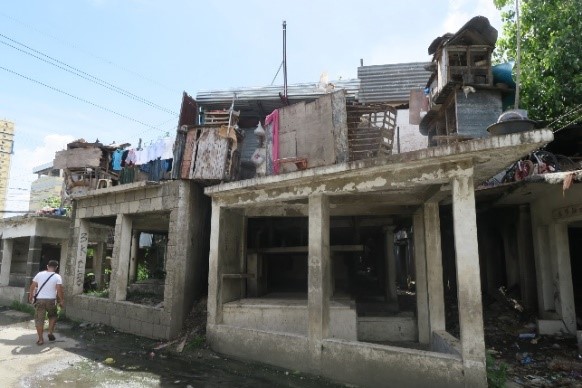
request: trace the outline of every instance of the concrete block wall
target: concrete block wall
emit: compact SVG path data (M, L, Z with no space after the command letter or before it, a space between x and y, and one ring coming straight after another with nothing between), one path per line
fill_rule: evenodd
M185 317L201 287L194 280L205 277L192 274L204 270L199 267L204 255L209 253L203 249L203 241L194 241L194 230L198 238L203 239L204 233L196 229L193 225L198 225L198 210L207 208L209 200L202 195L194 195L200 191L195 183L187 181L171 181L153 185L142 182L109 188L77 199L71 247L64 270L65 293L68 300L67 315L73 319L103 323L122 331L153 338L167 339L179 334ZM157 308L126 302L125 295L127 268L119 268L120 257L128 252L122 252L128 245L124 238L128 233L124 229L125 217L142 216L151 213L154 218L156 212L169 212L169 220L163 308ZM112 254L112 271L108 298L93 297L82 294L82 285L78 285L78 269L85 266L77 264L83 260L81 234L87 230L86 221L100 217L116 217L115 230L115 242Z
M288 333L276 333L253 329L248 329L226 325L211 325L207 327L207 336L213 345L214 351L240 358L249 359L293 370L308 371L325 376L331 379L364 387L382 387L386 386L403 387L464 387L463 365L460 356L425 351L335 339L325 339L322 343L321 359L314 359L308 356L308 341L306 336Z
M93 296L79 295L71 299L67 307L67 316L75 320L100 323L116 328L120 331L134 334L153 339L166 338L170 337L169 313L160 308L156 308L145 306L123 301L113 302L106 298L101 298Z
M274 300L269 303L261 303L253 304L251 299L242 304L238 301L227 303L223 306L223 324L235 327L260 330L272 332L296 334L306 336L308 331L308 320L307 301L303 304L288 304L283 300ZM357 320L355 308L332 301L330 308L330 337L335 338L340 338L348 340L357 340Z

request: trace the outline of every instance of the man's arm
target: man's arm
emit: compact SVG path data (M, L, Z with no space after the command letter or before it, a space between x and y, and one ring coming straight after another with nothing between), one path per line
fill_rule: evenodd
M32 281L29 290L29 303L33 303L34 299L35 292L37 287L38 287L38 283L36 281Z
M61 308L64 306L64 292L63 285L61 284L57 284L56 288L57 292L57 301Z

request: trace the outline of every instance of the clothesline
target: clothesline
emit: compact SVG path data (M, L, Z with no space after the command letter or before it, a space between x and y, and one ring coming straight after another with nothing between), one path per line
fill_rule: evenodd
M119 171L125 166L143 165L158 159L162 160L173 159L173 148L175 140L175 137L164 137L166 138L161 138L140 150L136 148L126 149L125 150L120 148L114 151L112 155L112 170Z

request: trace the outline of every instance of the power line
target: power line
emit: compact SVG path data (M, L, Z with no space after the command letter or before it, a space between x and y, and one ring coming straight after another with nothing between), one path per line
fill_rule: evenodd
M148 124L147 124L139 120L115 111L103 106L82 98L71 94L67 92L26 76L7 68L0 66L0 69L18 76L25 79L43 86L54 91L61 93L70 97L98 108L126 119L140 124L149 128L156 129L160 129Z
M50 59L50 61L21 49L7 42L0 40L1 43L16 50L49 64L69 73L113 91L154 108L178 117L177 113L136 95L124 89L118 87L108 82L67 64L61 61L32 48L22 43L8 37L0 33L0 37L4 38L46 58Z
M32 30L33 30L45 37L48 37L60 43L63 43L75 49L101 61L113 67L120 69L137 77L162 87L169 91L176 92L176 89L168 86L160 82L145 76L132 70L119 65L106 58L96 55L89 51L85 50L74 43L68 42L39 29L32 25L30 25L0 11L0 15L1 15Z

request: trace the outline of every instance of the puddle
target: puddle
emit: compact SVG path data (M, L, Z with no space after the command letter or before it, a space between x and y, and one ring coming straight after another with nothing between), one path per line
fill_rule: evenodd
M219 358L214 360L204 359L199 362L185 361L178 359L162 359L143 362L138 359L124 357L126 363L117 361L114 366L105 365L103 362L85 359L60 368L58 364L46 367L34 376L28 377L21 381L21 386L28 388L68 387L85 388L101 387L105 388L160 387L172 386L181 387L295 387L337 387L341 386L313 376L302 375L296 372L285 371L256 364L246 363L239 361Z

